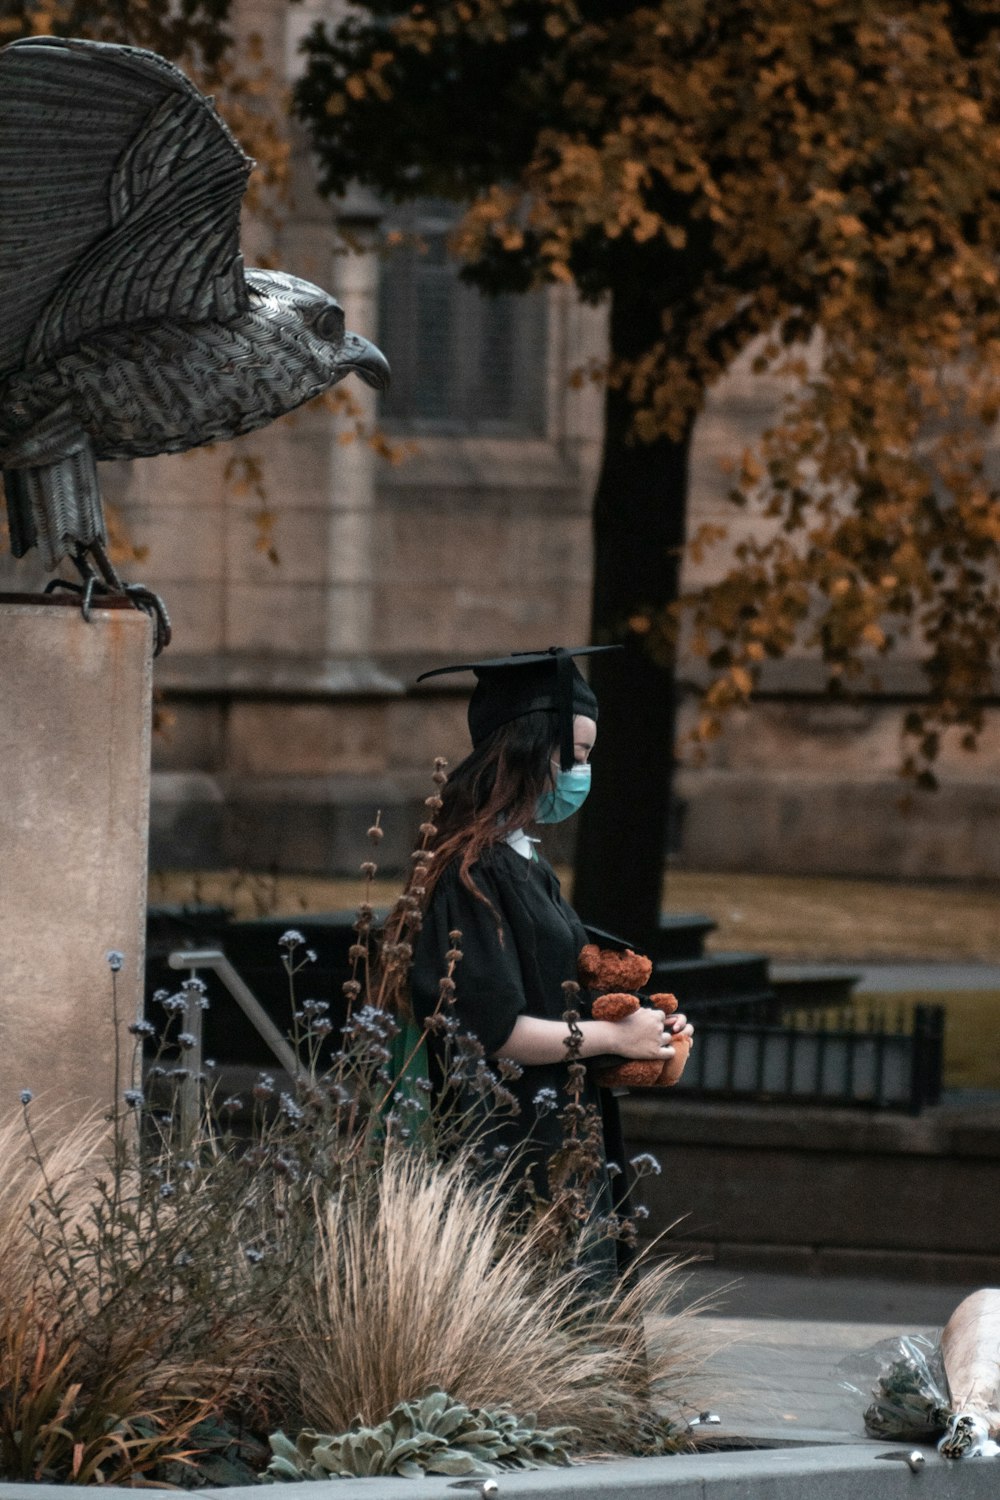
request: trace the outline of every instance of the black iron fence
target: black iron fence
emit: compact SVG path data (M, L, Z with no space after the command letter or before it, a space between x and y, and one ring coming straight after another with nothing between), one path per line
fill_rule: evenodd
M822 1105L904 1109L914 1113L939 1100L942 1081L944 1009L941 1005L917 1005L890 1018L885 1011L846 1009L833 1015L788 1016L781 1024L751 1021L698 1021L696 1042L679 1088L688 1096L763 1099Z

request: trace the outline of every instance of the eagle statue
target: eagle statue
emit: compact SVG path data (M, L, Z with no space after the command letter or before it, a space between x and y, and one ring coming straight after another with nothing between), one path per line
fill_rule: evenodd
M378 390L388 385L389 365L374 344L346 330L341 306L319 287L282 272L244 268L239 246L239 214L251 163L213 107L177 67L150 51L122 45L45 36L16 41L0 50L0 276L4 305L0 323L0 457L12 552L19 558L37 544L50 571L69 557L80 572L85 614L95 591L124 593L154 617L157 650L169 640L169 620L159 598L142 585L122 583L108 556L96 461L174 453L253 431L323 392L352 372Z

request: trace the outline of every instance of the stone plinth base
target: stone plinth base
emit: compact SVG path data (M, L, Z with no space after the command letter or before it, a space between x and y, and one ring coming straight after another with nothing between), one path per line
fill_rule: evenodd
M114 1042L108 950L120 950L125 960L117 979L124 1059L130 1058L132 1040L123 1030L141 1005L146 887L151 709L151 625L146 616L129 607L97 606L88 625L75 601L0 595L0 762L3 784L0 800L0 1115L17 1106L20 1090L31 1089L40 1099L108 1109L113 1096Z

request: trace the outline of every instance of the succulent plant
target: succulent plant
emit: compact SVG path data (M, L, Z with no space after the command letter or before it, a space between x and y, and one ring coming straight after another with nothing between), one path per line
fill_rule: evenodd
M440 1391L433 1391L420 1401L398 1403L383 1422L370 1428L357 1421L349 1431L335 1436L304 1429L294 1443L281 1431L270 1437L273 1458L263 1478L274 1481L386 1475L420 1477L429 1473L451 1476L486 1476L501 1470L567 1465L571 1462L564 1443L576 1433L574 1428L539 1429L532 1415L519 1417L504 1409L474 1409Z

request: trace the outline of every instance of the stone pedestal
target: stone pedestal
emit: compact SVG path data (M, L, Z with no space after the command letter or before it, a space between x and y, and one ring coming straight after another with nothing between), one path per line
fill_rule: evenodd
M132 1039L124 1029L141 1008L145 921L151 715L151 624L134 608L100 605L87 623L75 601L0 594L0 1115L5 1115L25 1088L45 1100L109 1110L114 1092L114 1036L109 949L124 955L117 986L123 1068L128 1073Z

